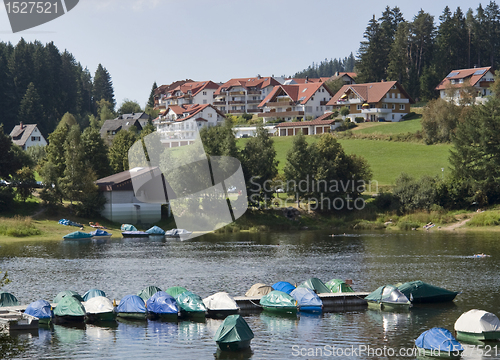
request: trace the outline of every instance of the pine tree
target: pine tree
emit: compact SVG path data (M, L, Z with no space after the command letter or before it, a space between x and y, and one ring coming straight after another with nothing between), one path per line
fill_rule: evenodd
M385 57L382 41L382 34L379 23L377 21L373 15L364 33L365 40L361 42L359 51L358 52L358 61L356 65L357 71L357 83L373 82L377 82L385 79L385 65L384 61Z
M100 64L99 64L94 76L93 91L93 98L94 104L102 99L103 99L109 102L111 106L110 110L114 111L116 103L115 103L113 86L110 75L106 69Z
M397 81L406 88L408 84L409 68L410 61L409 54L409 49L410 45L409 38L409 24L406 22L401 22L398 26L393 44L389 53L389 63L387 73L388 80Z
M40 117L43 117L43 108L41 104L40 98L37 92L33 83L31 82L28 86L25 94L20 104L18 118L19 122L23 122L25 124L37 124ZM42 124L40 127L40 131L45 134L47 134L47 130Z
M410 28L411 38L411 51L413 64L415 68L417 79L419 78L424 68L430 64L433 53L433 47L435 35L434 17L420 9L420 11L414 18Z
M498 49L500 45L500 9L494 1L490 1L490 2L486 7L484 13L486 20L486 33L488 41L487 54L489 62L489 65L495 67L497 59L496 58Z
M128 152L131 147L135 142L137 138L134 131L121 130L114 136L113 143L109 150L108 156L110 165L114 173L116 173L127 170L129 169L128 156Z

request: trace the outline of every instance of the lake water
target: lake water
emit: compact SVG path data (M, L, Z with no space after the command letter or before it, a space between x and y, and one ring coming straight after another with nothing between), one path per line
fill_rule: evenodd
M271 284L280 281L299 283L311 277L317 277L326 282L333 278L352 279L355 291L372 291L382 285L419 279L448 289L462 292L453 303L428 306L416 306L407 312L387 312L356 308L314 316L278 317L259 312L244 316L255 334L250 353L233 355L217 354L213 335L222 321L209 319L205 322L184 321L179 323L145 322L118 322L117 326L105 327L87 325L83 328L71 328L60 326L39 330L38 335L23 335L17 339L25 342L25 350L15 358L30 359L129 359L143 357L190 359L238 358L265 359L314 358L310 352L327 357L334 348L340 358L360 359L389 358L414 359L415 356L404 357L398 352L411 348L419 334L432 327L443 327L453 330L454 321L464 312L476 307L500 315L500 248L497 234L469 234L419 231L407 233L350 233L331 236L323 232L304 231L287 233L244 233L225 235L206 235L191 241L119 239L100 242L35 241L0 245L0 269L8 272L12 283L1 289L13 293L23 305L39 299L53 300L60 291L71 289L82 294L91 288L103 289L109 298L117 300L128 294L135 294L147 286L156 285L163 289L179 284L204 297L219 291L228 291L232 296L242 295L256 282ZM482 356L477 349L468 349L463 359L500 358L500 344ZM472 258L475 253L491 254L488 258Z

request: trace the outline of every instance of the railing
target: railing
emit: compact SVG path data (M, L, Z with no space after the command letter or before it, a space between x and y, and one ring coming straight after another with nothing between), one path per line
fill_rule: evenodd
M247 113L260 113L264 110L261 109L247 109Z
M277 112L273 111L275 112L268 112L260 114L259 115L259 116L264 117L278 117L276 118L283 117L303 116L304 116L304 111L291 111L281 112Z
M261 95L261 91L259 90L248 90L247 93L249 95Z
M247 103L250 104L258 104L263 100L247 100Z
M280 101L276 102L268 102L264 105L266 106L271 107L278 107L289 106L293 105L293 102L289 101Z
M233 91L235 92L231 92L228 94L232 96L237 95L245 95L245 92L243 91Z
M320 101L320 106L324 106L330 101Z
M213 105L226 105L226 102L224 101L215 101L214 100Z
M235 101L229 101L229 104L238 104L242 105L240 104L245 104L245 101L243 100L237 100Z

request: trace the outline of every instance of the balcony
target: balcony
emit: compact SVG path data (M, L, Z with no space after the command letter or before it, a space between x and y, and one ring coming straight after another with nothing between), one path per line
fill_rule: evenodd
M215 106L221 106L226 105L226 102L224 101L214 101L213 104Z
M243 91L234 91L229 93L230 96L245 95L245 92Z
M262 111L262 109L247 109L247 113L261 113Z
M367 109L362 109L361 112L365 114L384 113L392 113L392 109L374 108L371 108Z
M247 93L249 95L261 95L261 91L259 90L248 90Z
M294 104L292 101L278 101L276 102L268 102L264 105L266 106L269 107L279 107L290 106Z
M398 104L409 103L409 99L405 99L399 98L400 99L392 98L388 98L384 97L382 100L383 103L393 103Z
M244 105L245 103L245 101L243 100L239 100L235 101L229 101L229 104L232 105Z
M247 103L250 104L258 104L263 100L247 100Z
M242 114L246 112L242 110L230 110L225 113L234 114Z
M277 112L273 111L275 112L268 112L259 114L259 116L264 117L274 117L278 118L285 117L289 117L304 116L304 111L293 111Z
M320 101L320 106L324 106L330 101Z

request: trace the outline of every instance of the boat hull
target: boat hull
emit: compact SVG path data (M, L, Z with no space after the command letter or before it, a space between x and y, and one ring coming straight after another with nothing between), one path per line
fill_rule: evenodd
M418 351L418 356L422 356L438 358L451 359L457 359L461 357L462 351L451 352L445 351L440 351L436 349L426 349L417 347Z
M297 307L295 306L275 306L277 307L271 306L263 306L264 311L266 311L277 314L294 313L298 312L297 311Z
M85 316L74 316L66 315L62 316L56 315L54 317L54 323L57 324L66 324L79 323L83 323L85 319Z
M209 309L208 308L206 317L212 318L221 319L225 318L230 315L235 315L239 313L239 309L230 309L226 310L222 309Z
M148 312L147 317L148 319L153 320L157 320L169 322L174 322L178 321L178 314L176 313L160 313Z
M117 317L120 318L134 320L146 320L146 313L129 313L121 312L117 314Z
M315 313L322 313L322 307L320 306L299 306L299 310L300 312Z
M217 342L217 344L218 348L222 351L238 351L242 350L247 349L249 348L251 343L251 339L249 340L230 342Z
M499 341L500 339L500 331L495 331L476 333L465 332L457 331L456 334L456 339L460 341L470 342L483 341Z
M202 319L204 320L206 316L206 312L204 311L186 311L182 309L180 311L180 317L183 318L198 319Z
M368 308L373 309L390 311L407 310L411 307L411 303L398 303L382 302L378 302L368 301L367 304L368 304Z
M86 322L89 323L103 322L115 320L117 315L114 312L110 311L112 312L98 313L87 313L86 318Z
M122 232L122 236L125 237L131 237L135 238L142 237L148 237L151 235L145 232L135 231L131 231L129 232Z

